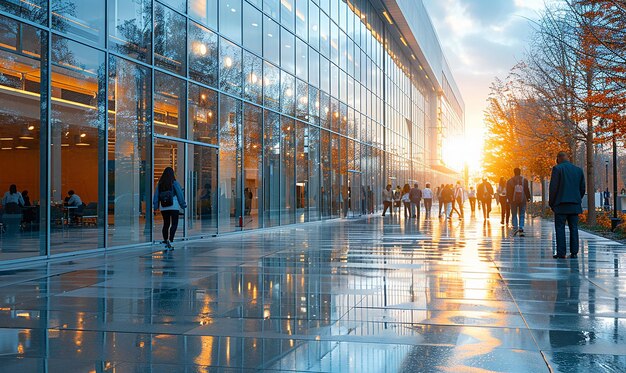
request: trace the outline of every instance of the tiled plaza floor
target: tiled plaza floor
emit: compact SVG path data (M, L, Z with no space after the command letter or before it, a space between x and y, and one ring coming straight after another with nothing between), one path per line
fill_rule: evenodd
M19 270L0 270L0 372L246 372L250 371L345 372L601 372L626 372L626 249L618 243L582 233L583 249L577 260L553 260L552 225L548 222L530 221L525 238L511 238L496 218L484 224L482 218L443 223L438 220L407 221L378 216L361 219L325 222L221 237L178 245L174 253L153 252L156 247L42 264Z

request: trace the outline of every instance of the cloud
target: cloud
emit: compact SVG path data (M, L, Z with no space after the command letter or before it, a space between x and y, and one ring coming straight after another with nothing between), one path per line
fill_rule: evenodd
M496 24L510 17L517 9L514 0L472 0L463 2L464 3L467 15L471 17L483 25L489 25Z

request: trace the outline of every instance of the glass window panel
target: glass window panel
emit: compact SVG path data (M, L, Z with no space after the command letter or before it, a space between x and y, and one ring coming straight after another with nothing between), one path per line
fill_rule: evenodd
M339 40L340 45L339 46L339 64L340 68L346 70L347 64L347 57L348 53L347 50L348 41L347 36L344 31L340 31Z
M150 69L112 55L109 60L108 100L109 104L108 129L108 246L125 245L150 241L152 185L150 134L151 122L151 80Z
M326 57L330 57L330 21L327 15L323 13L320 13L320 29L319 33L320 37L320 45L319 49L321 54Z
M331 128L331 120L332 114L330 102L330 97L326 92L321 92L320 97L320 126L324 128Z
M155 88L154 93L154 112L153 117L154 129L154 133L172 137L176 137L185 138L186 128L185 122L186 104L185 93L186 89L184 80L156 71L154 79Z
M220 44L220 88L224 91L238 95L241 95L242 81L242 49L236 45L221 37Z
M281 211L280 217L281 225L291 224L295 223L295 149L295 128L294 120L286 117L281 117L281 151L282 155L280 171L281 177L280 181Z
M242 31L241 27L242 7L241 0L223 0L219 2L220 11L219 16L219 30L222 35L230 39L236 43L241 44L241 35Z
M320 148L320 129L313 126L309 126L307 145L308 155L308 169L309 173L308 178L309 213L309 219L312 221L316 221L320 219L320 172L320 162L319 158Z
M340 165L341 161L340 156L340 137L335 134L331 134L331 144L330 148L331 156L331 168L330 172L331 176L331 217L336 218L340 217L343 203L343 197L341 187L341 174Z
M46 25L47 22L48 10L48 0L31 0L27 1L15 0L5 0L0 2L0 10L31 21Z
M105 117L102 113L105 107L104 87L106 83L104 64L105 58L104 53L61 37L53 36L53 54L51 70L52 74L51 139L51 190L52 212L50 221L51 237L51 254L104 247L104 184L105 186L103 155L105 147L104 124Z
M295 134L296 138L296 188L295 192L296 204L296 222L307 222L309 219L309 190L308 179L309 173L308 169L309 165L309 128L307 124L297 121Z
M176 179L185 193L187 189L184 167L185 163L185 144L182 142L159 138L155 138L154 143L154 171L152 183L155 190L162 173L166 167L172 167L174 171ZM163 215L155 212L153 220L153 234L152 241L163 241L170 238L168 231L165 235L163 232ZM173 239L179 238L184 236L184 226L183 221L179 218L178 228Z
M339 30L337 26L332 22L331 21L330 48L330 58L333 63L338 64L339 62Z
M280 28L278 24L270 19L269 17L264 17L264 27L263 31L264 33L263 54L264 58L269 61L278 66L280 62Z
M263 11L272 18L276 20L280 19L279 18L279 13L280 9L279 0L263 0Z
M319 49L320 37L319 12L319 8L313 2L309 2L309 11L308 15L309 19L309 43L313 48Z
M285 29L281 29L281 40L282 44L281 53L281 68L289 73L294 74L295 72L295 36Z
M189 74L190 78L199 82L215 87L217 86L218 66L218 39L217 35L208 29L193 22L189 22Z
M295 18L294 15L295 14L294 9L294 0L281 0L281 24L292 32L294 29Z
M76 36L90 42L103 46L105 37L104 28L105 0L84 1L76 0L51 0L51 6L53 10L52 15L52 27L56 30Z
M295 112L295 78L287 73L283 71L281 74L281 111L288 115L294 116Z
M217 145L218 132L217 121L217 93L210 89L194 84L190 83L188 97L188 115L189 129L191 133L188 137L192 140Z
M330 132L322 130L320 133L320 172L321 176L320 199L320 208L322 219L329 219L331 215L331 199L332 195L331 166L331 139Z
M41 64L40 57L44 52L48 34L33 27L5 17L0 16L0 41L4 46L0 51L0 120L0 168L3 174L1 195L6 199L0 208L3 227L0 236L0 260L18 259L46 254L46 207L47 181L41 179L42 162L45 158L45 149L39 145L46 130L41 125L47 113L43 109L41 97L45 97L46 87L40 84L40 76L46 76L46 64ZM27 46L20 42L24 38L29 38L31 43ZM15 14L19 14L17 7L12 9ZM15 190L11 191L11 185L15 185ZM6 10L4 2L1 9ZM20 208L20 196L22 204Z
M243 16L243 26L246 31L243 35L243 46L249 50L259 55L263 53L262 47L263 43L262 23L262 16L261 12L249 4L244 1Z
M164 68L181 75L186 75L186 52L185 48L186 44L186 19L181 15L157 3L155 10L155 26L154 30L155 56L155 65Z
M335 65L331 63L330 65L331 67L331 73L330 78L331 86L331 90L330 92L332 97L339 97L339 68Z
M339 70L339 85L340 83L339 92L341 101L346 102L348 98L347 99L348 94L347 85L347 75L343 70Z
M320 57L320 89L325 92L330 93L330 61L323 57Z
M308 26L307 22L308 14L308 0L295 0L296 2L295 20L296 24L296 35L304 40L307 40L308 32Z
M299 119L304 121L308 121L308 110L309 112L308 103L309 98L308 89L308 84L305 82L297 79L296 84L296 111L295 116Z
M170 7L183 13L185 13L186 9L186 0L158 0L161 2L170 6Z
M263 78L262 69L263 63L262 59L244 50L243 57L244 90L244 99L251 101L260 105L263 101L263 91L262 93Z
M185 212L185 216L187 219L187 236L200 236L213 235L217 233L217 197L218 183L217 174L218 150L210 147L197 145L187 144L187 175L186 179L187 201L188 206Z
M225 95L220 95L220 112L219 116L220 126L219 177L219 226L218 231L221 233L233 231L241 229L240 219L243 219L242 211L241 188L240 182L241 178L241 124L242 114L241 101Z
M295 72L297 77L303 80L308 80L308 48L306 44L301 40L296 37L296 70Z
M189 16L194 18L203 24L217 31L217 18L218 0L188 0L188 12Z
M319 53L311 48L309 48L309 72L308 70L309 76L309 83L316 87L320 87L320 74Z
M148 0L138 0L134 1L122 0L109 0L107 4L108 8L108 22L109 46L115 51L145 62L151 62L152 38L152 1Z
M263 168L263 192L264 196L263 201L264 207L263 211L264 215L264 226L269 227L278 226L280 223L280 186L281 138L280 115L266 110L264 113L264 129L263 133L264 145Z
M262 227L263 207L263 114L262 108L249 104L245 103L244 108L243 154L244 154L243 172L244 190L244 229L253 229Z
M281 85L280 70L276 67L272 65L265 61L263 71L264 101L264 105L269 108L276 110L280 110L280 101Z
M309 107L309 122L315 124L320 125L320 99L319 90L309 85L309 101L308 99Z

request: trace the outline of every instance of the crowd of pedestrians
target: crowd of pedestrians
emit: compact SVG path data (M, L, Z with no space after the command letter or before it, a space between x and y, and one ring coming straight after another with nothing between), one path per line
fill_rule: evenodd
M437 202L437 216L450 222L456 214L459 220L465 219L465 202L469 201L471 217L476 217L477 210L482 210L482 217L485 222L489 221L494 199L500 207L500 224L504 227L511 227L511 236L525 236L525 217L528 204L531 200L530 182L522 173L521 168L513 168L511 178L500 177L495 189L486 177L480 183L467 189L461 181L451 184L442 184L432 191L430 182L421 190L417 182L411 187L408 183L401 187L397 185L395 191L389 183L382 192L383 208L382 216L386 216L388 210L393 216L394 208L398 207L398 215L403 208L404 219L421 219L422 200L426 220L430 219L433 203ZM550 182L549 205L555 214L556 248L555 259L565 258L566 248L565 226L567 222L570 234L570 257L576 258L579 250L578 235L578 214L582 213L581 201L585 193L584 173L580 168L570 163L566 153L562 152L557 155L557 165L553 168Z

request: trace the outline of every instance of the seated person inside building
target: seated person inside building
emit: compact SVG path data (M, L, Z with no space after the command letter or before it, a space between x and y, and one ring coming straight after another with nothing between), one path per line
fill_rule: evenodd
M78 218L82 216L84 207L83 203L80 197L72 190L68 190L68 195L65 199L65 205L70 208L69 213L69 218L72 223L78 223Z
M18 192L15 183L9 186L9 191L5 193L2 199L2 204L4 211L4 213L9 214L21 214L21 209L24 205L24 200L21 193Z

